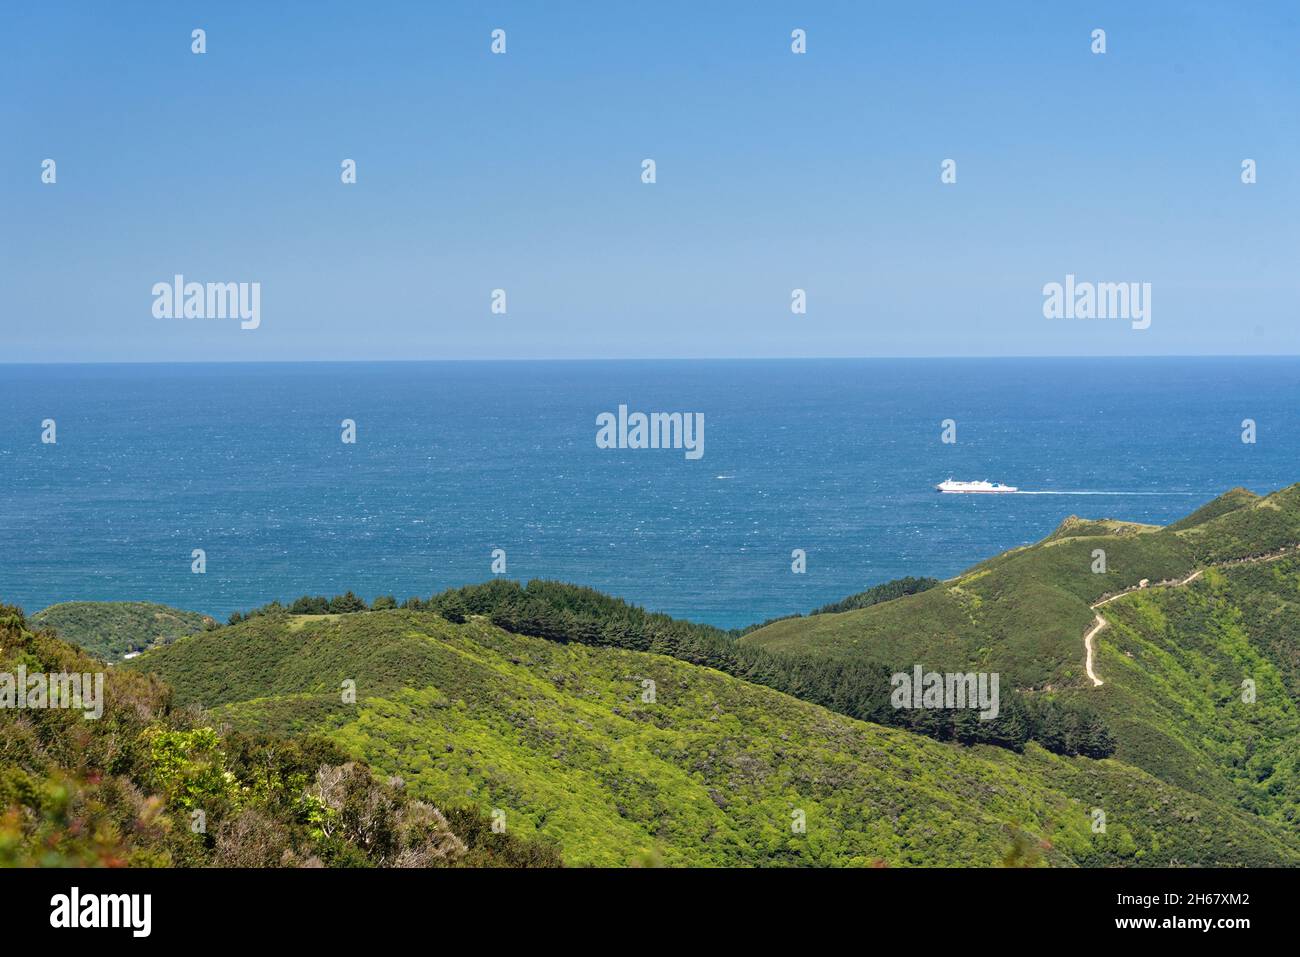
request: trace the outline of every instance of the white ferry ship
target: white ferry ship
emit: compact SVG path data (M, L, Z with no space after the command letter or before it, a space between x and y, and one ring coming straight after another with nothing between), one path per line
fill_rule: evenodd
M1018 491L1018 487L985 481L967 482L954 480L951 478L937 485L936 490L942 493L961 494L984 494L1013 493Z

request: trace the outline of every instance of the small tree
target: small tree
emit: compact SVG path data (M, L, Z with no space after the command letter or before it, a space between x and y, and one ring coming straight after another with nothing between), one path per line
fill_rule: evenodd
M328 610L330 614L346 614L368 610L365 602L349 590L345 594L337 596L330 600Z
M304 595L294 601L289 610L293 614L308 615L325 614L329 612L329 600L324 596L310 596Z

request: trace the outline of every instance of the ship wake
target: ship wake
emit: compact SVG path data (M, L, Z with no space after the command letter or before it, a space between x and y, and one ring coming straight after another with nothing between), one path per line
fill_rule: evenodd
M1020 490L1008 494L1027 495L1093 496L1197 496L1205 493L1187 491L1153 491L1147 490L1139 491L1103 490Z

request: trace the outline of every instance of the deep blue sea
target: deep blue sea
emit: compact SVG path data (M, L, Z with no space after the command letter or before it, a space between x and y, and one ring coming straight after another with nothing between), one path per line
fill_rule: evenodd
M1300 359L1053 359L342 363L338 364L0 365L0 599L34 610L63 600L152 600L218 615L305 593L418 596L491 577L491 551L505 549L508 578L546 577L589 585L655 610L728 627L809 609L903 574L949 576L987 556L1048 535L1068 514L1165 523L1238 484L1262 493L1300 480ZM679 450L601 450L595 444L597 414L630 410L705 413L704 456L692 462ZM947 477L1006 482L1038 495L942 496L932 486ZM206 550L207 574L191 574L191 550ZM42 419L56 420L57 444L41 443ZM791 551L807 551L807 574L791 573ZM344 418L357 422L356 445L339 440ZM1240 441L1244 418L1257 421L1258 442ZM956 420L957 443L941 443L941 422Z

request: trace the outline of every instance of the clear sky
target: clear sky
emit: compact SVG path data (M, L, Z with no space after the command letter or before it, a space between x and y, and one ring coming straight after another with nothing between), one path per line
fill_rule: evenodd
M87 361L756 356L1300 354L1300 3L655 3L4 3L0 18L0 361ZM261 326L154 318L151 287L179 272L189 280L261 282ZM1082 280L1151 282L1152 324L1044 319L1042 286L1070 273ZM490 314L491 289L507 290L508 315ZM791 289L807 289L808 314L790 313ZM492 29L507 30L507 54L489 52ZM339 182L344 158L357 160L357 185ZM957 184L940 184L940 163L957 160ZM807 30L807 54L790 52L792 29ZM1258 183L1242 185L1241 161L1257 160ZM207 30L207 53L191 53L191 30ZM642 159L657 161L657 184L641 183ZM43 159L57 161L57 183L41 183ZM1106 30L1106 54L1091 53L1093 29Z

